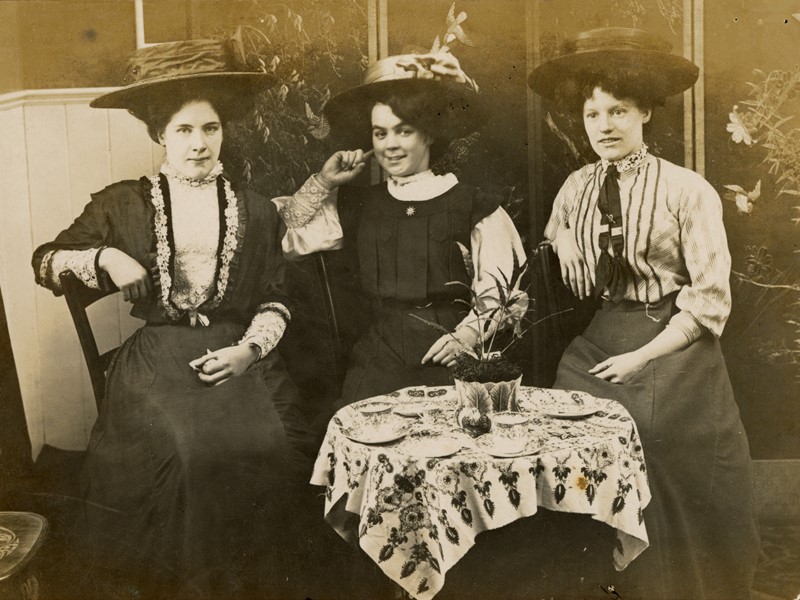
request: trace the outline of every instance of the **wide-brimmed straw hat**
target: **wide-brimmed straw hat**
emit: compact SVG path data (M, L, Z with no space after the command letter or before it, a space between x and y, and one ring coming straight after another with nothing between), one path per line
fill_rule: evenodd
M649 97L661 98L680 93L692 86L698 78L699 70L697 66L685 58L672 54L670 42L640 29L626 28L602 28L579 33L575 40L566 43L560 55L536 67L528 78L528 84L534 91L549 99L558 99L558 93L571 81L580 82L606 72L625 71L627 76L641 80Z
M95 108L121 108L130 109L158 92L167 91L169 87L182 82L210 83L219 88L245 95L258 92L274 82L270 74L248 69L239 43L236 39L220 40L204 39L164 43L138 49L130 56L124 87L96 98L89 105Z
M360 85L335 96L327 103L324 112L331 125L334 137L352 147L371 147L370 135L370 117L372 106L383 97L394 92L400 94L419 91L430 96L431 115L425 115L427 121L436 123L436 128L446 141L467 135L479 127L485 118L485 111L480 98L477 84L465 74L456 58L447 51L429 54L405 54L391 56L375 62L368 68Z

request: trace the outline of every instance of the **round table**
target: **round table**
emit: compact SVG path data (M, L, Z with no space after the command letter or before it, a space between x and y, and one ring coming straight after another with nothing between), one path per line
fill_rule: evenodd
M625 409L613 400L595 398L582 392L520 387L520 406L530 417L527 427L528 453L522 456L500 457L488 453L485 435L474 440L456 423L457 394L452 386L406 388L387 395L360 401L339 410L330 422L313 470L312 484L326 487L325 519L345 540L356 541L387 575L411 595L422 600L432 598L443 587L446 573L474 545L477 534L535 514L540 506L551 510L586 514L615 528L617 541L613 559L616 570L622 570L649 545L642 513L650 499L643 453L635 423ZM392 416L408 422L394 440L369 444L358 441L369 428L361 408L379 401L391 403L394 411L401 412L412 403L432 409L421 417ZM445 451L437 452L436 439L446 440L449 447L454 437L459 443Z

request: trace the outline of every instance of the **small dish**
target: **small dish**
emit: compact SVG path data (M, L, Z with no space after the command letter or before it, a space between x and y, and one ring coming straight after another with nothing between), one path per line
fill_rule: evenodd
M538 453L542 448L541 444L533 440L529 441L521 451L517 452L510 452L495 445L495 438L490 434L481 436L475 439L476 445L480 451L497 458L513 458L531 455Z
M413 444L406 449L407 453L414 456L429 458L438 458L450 456L459 452L464 446L463 442L455 436L446 434L427 437L421 437L415 440Z
M414 417L420 417L430 412L439 408L428 401L423 401L412 400L399 402L392 408L393 412L401 416Z
M410 423L396 417L392 418L390 414L390 419L379 424L371 423L364 423L354 424L348 427L343 427L341 431L345 436L354 441L366 444L382 444L398 440L406 436L412 427Z

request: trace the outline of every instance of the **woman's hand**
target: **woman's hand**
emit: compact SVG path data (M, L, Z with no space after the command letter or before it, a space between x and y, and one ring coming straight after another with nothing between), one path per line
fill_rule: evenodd
M457 356L461 353L465 351L465 347L472 349L477 343L479 339L479 335L477 331L467 325L457 330L451 334L446 334L439 338L430 348L421 361L423 364L429 361L435 364L440 364L445 367L449 367L453 365Z
M349 182L361 173L364 169L367 163L368 158L373 154L372 150L366 153L360 150L339 151L332 155L324 164L318 175L321 183L330 189L333 189Z
M612 383L623 384L629 383L636 374L646 367L649 361L645 355L640 351L636 351L610 357L590 369L589 373Z
M560 263L562 280L572 293L582 300L592 295L593 289L592 276L581 251L577 247L572 230L564 228L559 231L553 243L553 247L557 254Z
M205 355L190 362L191 368L196 371L200 380L209 385L218 385L233 377L243 374L258 358L258 349L250 344L242 344L222 348L213 352L210 351Z
M152 283L148 273L140 263L125 253L115 248L108 248L101 249L98 261L98 266L107 273L117 288L122 292L124 300L128 302L133 302L148 295L152 287Z

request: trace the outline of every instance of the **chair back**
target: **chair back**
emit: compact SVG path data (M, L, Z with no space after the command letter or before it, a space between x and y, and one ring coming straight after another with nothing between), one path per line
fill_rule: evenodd
M99 353L96 341L86 310L89 306L106 296L117 291L104 291L87 287L79 278L69 271L63 271L59 276L61 285L80 343L89 374L98 411L104 397L105 391L106 372L117 347L102 354Z
M571 341L584 330L591 320L599 304L595 299L578 300L561 280L560 264L551 244L547 241L543 241L533 250L529 259L530 284L529 293L535 303L535 310L532 319L540 322L531 331L533 362L531 369L533 374L530 384L542 387L550 387L555 380L558 364L564 351Z

